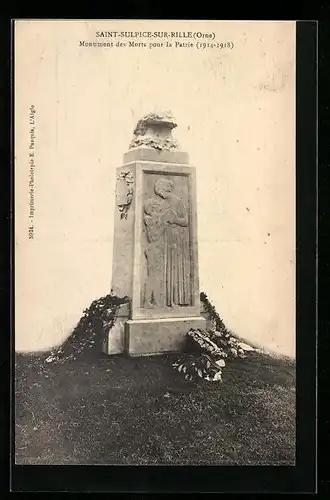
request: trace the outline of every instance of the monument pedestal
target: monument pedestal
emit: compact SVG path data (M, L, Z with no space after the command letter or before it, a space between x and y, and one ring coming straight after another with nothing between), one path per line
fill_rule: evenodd
M196 329L205 329L206 322L204 318L200 317L194 317L190 318L185 318L148 319L136 320L128 320L125 325L124 342L124 352L131 356L152 355L167 352L176 352L181 350L183 346L186 334L191 328Z
M188 153L177 150L170 133L176 125L173 121L152 114L140 120L135 130L131 148L124 156L124 165L117 168L116 203L112 284L113 293L120 297L129 296L130 307L126 317L121 317L118 325L110 331L107 346L107 353L122 352L132 356L149 355L181 350L186 332L191 328L205 329L206 320L201 316L198 269L197 223L195 168L189 165Z

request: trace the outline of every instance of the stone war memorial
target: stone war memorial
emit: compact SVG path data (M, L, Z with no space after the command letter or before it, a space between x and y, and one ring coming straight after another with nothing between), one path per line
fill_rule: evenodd
M129 297L129 303L120 307L115 324L109 332L103 348L107 354L124 353L131 356L151 355L180 350L189 329L205 329L206 320L201 315L198 263L196 187L195 168L189 164L188 154L180 150L171 132L177 125L170 113L151 113L138 120L129 149L124 155L123 164L116 169L116 198L114 222L114 238L112 282L112 293L119 297Z

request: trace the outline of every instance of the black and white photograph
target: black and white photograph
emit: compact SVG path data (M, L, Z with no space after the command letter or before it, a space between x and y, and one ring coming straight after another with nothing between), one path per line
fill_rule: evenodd
M198 466L296 466L296 21L245 21L17 19L14 24L15 216L14 452L16 465Z

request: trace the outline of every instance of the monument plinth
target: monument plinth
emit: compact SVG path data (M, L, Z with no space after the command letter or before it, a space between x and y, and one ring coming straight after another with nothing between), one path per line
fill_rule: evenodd
M118 296L129 296L131 308L120 311L116 325L109 333L107 353L124 352L132 356L154 354L180 350L186 333L191 328L205 328L205 320L200 313L200 301L198 267L197 220L195 168L189 165L189 155L181 151L171 133L176 124L170 114L153 114L146 116L140 120L135 128L129 151L125 153L123 166L117 168L117 173L112 286L113 293Z

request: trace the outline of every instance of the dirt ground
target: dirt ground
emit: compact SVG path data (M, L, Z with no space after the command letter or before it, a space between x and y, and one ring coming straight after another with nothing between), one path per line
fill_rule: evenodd
M223 383L202 381L186 383L181 374L173 370L171 363L176 359L175 355L135 358L119 356L84 358L62 364L45 364L42 357L20 356L16 357L15 454L17 464L98 464L231 465L295 465L295 366L293 362L251 352L246 359L236 359L228 363L223 373Z

